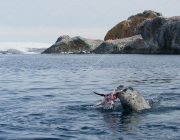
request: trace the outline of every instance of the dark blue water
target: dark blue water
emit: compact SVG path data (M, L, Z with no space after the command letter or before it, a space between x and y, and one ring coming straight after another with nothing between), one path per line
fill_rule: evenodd
M26 139L33 140L51 139L53 140L60 139L64 140L68 139L87 140L91 139L95 140L104 139L113 140L117 139L124 140L136 139L140 140L151 139L168 140L166 139L176 140L180 139L180 55L0 55L0 139L9 140L13 139L22 140ZM93 92L109 93L119 85L131 86L138 89L142 94L150 103L152 108L141 112L127 112L123 110L119 101L116 101L116 110L105 110L101 107L94 107L93 105L101 101L102 97L97 96Z

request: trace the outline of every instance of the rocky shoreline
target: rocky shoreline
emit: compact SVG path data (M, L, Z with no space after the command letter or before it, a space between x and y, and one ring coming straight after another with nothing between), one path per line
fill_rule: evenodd
M104 40L95 40L83 38L78 36L72 38L67 35L60 36L54 44L43 52L43 54L60 53L62 54L66 53L81 54L87 54L91 53L96 54L180 54L180 16L176 17L163 17L161 13L154 12L149 10L130 17L126 20L121 22L111 29L106 35Z

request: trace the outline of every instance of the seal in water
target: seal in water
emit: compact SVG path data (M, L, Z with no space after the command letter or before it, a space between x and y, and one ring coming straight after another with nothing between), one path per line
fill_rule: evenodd
M117 87L117 90L115 90L112 92L108 94L100 94L95 92L95 94L97 94L103 96L104 96L104 100L98 105L104 105L106 109L107 108L113 108L115 107L114 102L117 98L119 98L124 109L126 110L130 110L139 111L145 109L149 109L150 107L148 103L138 91L139 90L133 89L135 88L129 87L125 88L125 87L121 85Z

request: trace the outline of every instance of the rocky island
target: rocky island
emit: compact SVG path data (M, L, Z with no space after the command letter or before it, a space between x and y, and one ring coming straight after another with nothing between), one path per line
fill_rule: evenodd
M139 13L135 15L130 16L128 19L123 21L119 23L107 32L106 36L105 36L104 40L107 40L112 39L112 40L124 38L129 37L136 35L138 35L139 34L136 29L137 29L138 25L143 22L147 20L152 19L159 16L162 16L162 14L157 12L152 11L148 10L150 11L144 11L143 13Z
M103 42L102 40L98 40L86 39L78 36L76 37L71 38L67 35L63 35L65 36L60 36L55 43L51 47L47 49L43 52L41 53L76 53L74 54L83 53L89 53L96 48Z
M165 17L160 13L149 10L138 14L131 16L127 19L117 24L116 26L109 30L105 36L104 40L95 40L83 38L78 36L72 38L66 35L60 36L54 44L43 52L42 53L50 54L51 53L73 53L80 54L78 53L110 54L180 54L180 17Z

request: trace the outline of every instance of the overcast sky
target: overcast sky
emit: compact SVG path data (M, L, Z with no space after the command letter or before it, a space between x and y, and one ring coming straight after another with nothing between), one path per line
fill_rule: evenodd
M0 42L35 42L50 43L54 43L59 36L64 35L69 35L70 37L79 36L87 38L98 39L103 39L108 30L120 22L126 19L130 16L139 13L143 12L145 10L153 10L161 13L165 16L175 16L180 15L180 0L116 0L0 0Z

